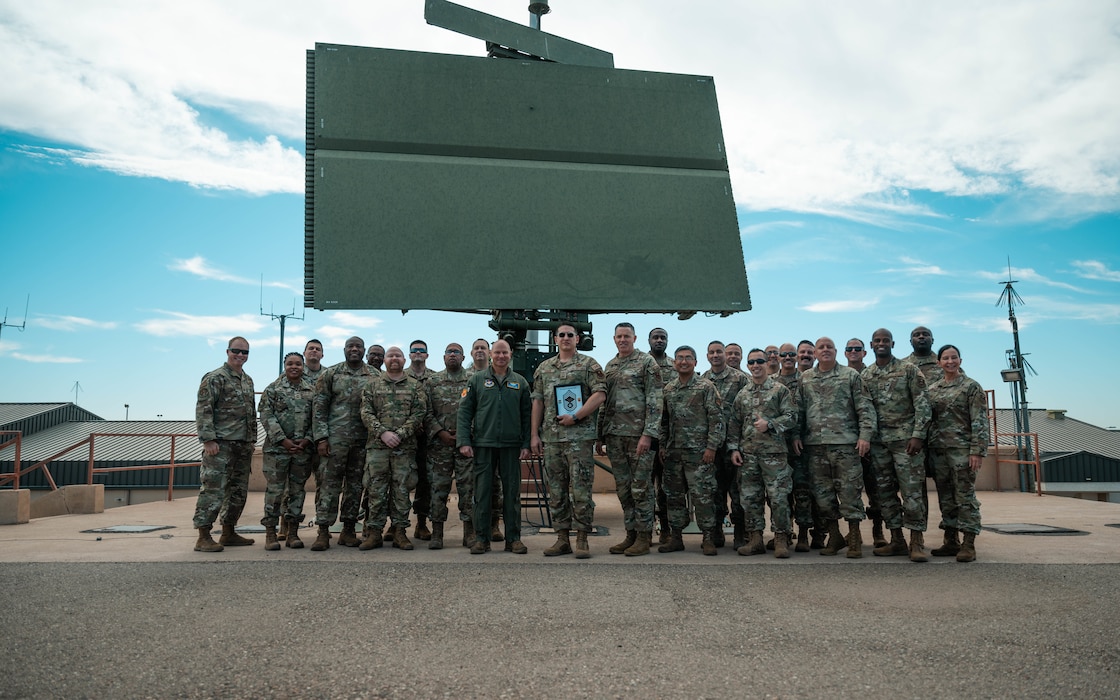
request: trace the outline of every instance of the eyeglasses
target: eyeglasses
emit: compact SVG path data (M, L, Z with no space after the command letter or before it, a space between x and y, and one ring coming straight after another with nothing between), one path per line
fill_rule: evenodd
M779 353L776 349L772 351L769 350L765 351L767 355L779 355Z
M248 349L227 348L228 352L237 355L242 355L246 356L250 353Z
M849 346L845 348L845 352L863 352L865 348L857 346Z
M747 362L748 365L765 364L768 362L765 358L756 358L754 359L748 359Z
M557 332L555 337L562 338L572 338L576 337L576 333L572 332Z
M410 349L410 354L427 354L427 350L424 348L415 347Z
M788 357L796 357L796 353L794 352L782 352L778 355L783 358Z
M460 350L456 349L450 349L445 351L445 354L450 355L461 355L464 353Z

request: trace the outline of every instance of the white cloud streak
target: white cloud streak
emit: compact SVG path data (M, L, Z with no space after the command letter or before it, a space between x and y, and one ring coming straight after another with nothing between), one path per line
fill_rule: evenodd
M185 272L204 279L228 282L244 285L260 285L261 281L243 277L224 271L212 266L210 262L201 256L195 256L187 259L176 259L167 267L171 270ZM287 283L265 281L262 286L286 289L294 293L299 293L298 289Z
M134 324L136 329L147 334L164 337L177 336L192 336L225 340L235 335L246 335L259 332L267 323L264 317L253 314L244 314L233 316L210 316L194 315L180 312L157 310L162 317L147 319Z
M800 307L802 310L814 313L838 313L864 311L874 307L879 303L879 299L873 299L836 300L813 303Z
M81 317L61 315L41 315L34 319L32 324L53 330L68 331L95 330L112 330L118 326L118 322L111 322L97 321Z
M1107 265L1100 261L1090 260L1074 261L1071 263L1077 270L1075 274L1086 279L1114 282L1120 282L1120 271L1110 269Z

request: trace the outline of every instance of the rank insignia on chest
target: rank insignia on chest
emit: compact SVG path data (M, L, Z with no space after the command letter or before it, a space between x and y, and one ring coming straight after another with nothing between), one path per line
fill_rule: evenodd
M484 386L487 388L492 388L495 386L495 382L491 379L487 379L486 381L485 379Z
M519 382L507 382L506 385L508 388L516 390L519 389L520 385Z

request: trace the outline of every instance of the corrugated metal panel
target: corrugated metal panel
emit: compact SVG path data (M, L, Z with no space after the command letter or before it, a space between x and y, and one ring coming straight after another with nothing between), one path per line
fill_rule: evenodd
M1039 451L1044 455L1055 453L1072 453L1087 452L1113 459L1120 460L1120 431L1107 430L1070 417L1054 418L1044 409L1033 409L1028 411L1031 432L1037 433L1039 440ZM996 409L997 428L1002 433L1015 432L1015 418L1013 409ZM1014 445L1014 438L1003 437L998 441L1004 445Z
M19 430L26 436L69 421L83 421L102 420L99 416L72 403L10 403L0 405L0 430Z
M94 484L104 484L107 489L118 488L167 488L167 469L152 469L148 470L99 474L94 476ZM87 461L83 460L53 461L49 467L52 476L57 486L87 483ZM199 467L175 467L174 488L196 488L200 486ZM48 489L49 485L41 470L37 470L20 478L20 487L37 490ZM146 466L153 463L149 461L137 461L116 460L95 463L96 467ZM27 461L24 466L29 467L35 462Z
M1120 461L1099 455L1085 452L1076 453L1044 459L1042 463L1043 482L1089 483L1112 482L1120 482Z

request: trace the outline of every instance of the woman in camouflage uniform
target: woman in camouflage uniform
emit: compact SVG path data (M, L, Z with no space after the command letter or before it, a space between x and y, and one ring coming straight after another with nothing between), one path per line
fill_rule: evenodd
M266 434L262 455L266 487L263 517L261 523L266 529L266 550L280 550L276 529L282 518L288 527L284 546L298 549L304 546L298 535L298 527L304 516L302 512L305 498L305 485L310 475L313 444L311 419L313 390L311 383L304 374L304 357L292 351L284 357L284 375L273 382L262 393L258 409ZM285 492L289 495L286 507L282 505Z
M986 453L989 439L986 394L978 383L960 373L961 358L959 351L954 345L944 345L938 352L938 362L945 375L928 388L933 417L930 427L929 447L942 518L940 527L944 530L944 545L930 552L935 556L956 556L958 563L975 561L975 538L980 529L980 504L975 495L976 474ZM958 543L958 532L963 533L964 543Z

